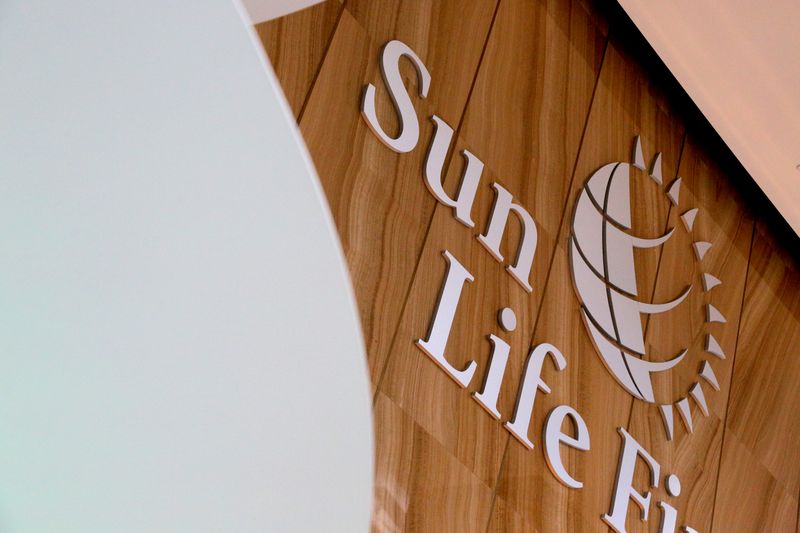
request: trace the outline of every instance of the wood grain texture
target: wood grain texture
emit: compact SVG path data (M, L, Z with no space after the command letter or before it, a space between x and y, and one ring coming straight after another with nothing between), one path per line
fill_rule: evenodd
M290 15L262 23L255 26L257 34L281 83L282 88L295 117L299 119L301 111L326 52L343 7L341 0L326 0L326 1Z
M629 431L658 458L665 473L677 473L686 488L679 497L670 497L662 487L656 495L682 511L680 521L700 531L710 531L715 497L722 438L731 373L736 352L738 328L753 229L753 221L742 198L731 185L731 179L710 159L693 138L689 136L684 148L679 174L682 178L680 204L671 209L669 225L675 229L675 236L664 246L655 293L655 301L668 301L690 284L694 285L689 297L682 305L686 312L651 316L647 334L648 349L674 355L684 348L690 348L685 360L688 367L698 372L705 360L711 364L721 388L719 393L695 373L687 372L655 376L654 387L658 402L672 404L679 399L689 397L694 431L690 434L675 410L675 436L672 442L667 441L661 415L656 406L634 402ZM688 392L695 383L700 383L711 415L706 418ZM708 302L714 304L727 318L726 324L706 324L705 306ZM725 361L705 351L706 333L713 333L726 355ZM710 241L714 245L701 261L694 260L693 241ZM725 281L708 292L703 291L701 276L706 271ZM679 216L693 208L700 209L690 232ZM640 522L630 531L647 530ZM640 486L645 486L646 480L643 472L639 478Z
M411 417L384 395L379 393L375 404L376 448L383 451L377 455L375 493L373 507L372 530L389 532L396 531L430 532L435 531L472 531L475 524L484 523L488 514L491 495L491 490L425 431L418 428Z
M590 3L554 0L346 0L329 2L258 27L296 116L304 108L299 123L324 186L348 260L366 338L375 396L376 462L373 531L546 532L607 531L599 516L609 508L621 442L616 427L624 427L659 460L663 473L645 524L629 506L628 531L658 531L660 499L679 509L679 522L702 532L798 531L800 484L800 352L800 268L768 226L758 222L736 182L746 178L717 163L718 151L683 126L686 113L629 42L621 39ZM647 352L654 358L671 357L685 346L690 349L682 371L654 380L656 399L666 402L686 395L704 358L710 360L722 389L718 393L702 382L710 413L706 418L692 401L693 433L689 434L675 413L675 440L666 442L658 408L634 399L617 384L602 363L584 327L571 277L567 247L575 198L586 179L604 163L630 160L634 135L641 135L647 164L661 150L665 185L682 176L680 204L673 208L658 185L640 170L632 174L633 233L653 237L674 226L676 235L660 249L636 252L638 293L647 301L668 301L690 283L695 287L678 311L645 319ZM416 96L417 79L408 61L400 67L420 121L420 144L409 154L396 154L380 143L365 124L358 107L364 84L376 84L379 119L392 132L398 123L378 70L379 49L392 38L404 41L422 58L432 75L430 95L424 100ZM495 261L475 238L486 226L493 202L493 181L508 189L536 220L539 240L532 277L533 294L528 294L504 271L520 233L513 216L501 249L506 261ZM460 151L468 149L486 164L473 210L475 229L463 226L427 190L423 182L424 158L434 129L428 117L435 112L456 132L445 165L445 190L455 195L465 163ZM474 359L478 369L470 385L463 390L413 344L427 332L445 271L446 248L476 277L464 290L445 354L459 369ZM569 366L559 373L546 361L543 376L553 393L538 393L528 435L537 447L528 451L501 426L512 414L527 351L540 342L554 343L565 355ZM561 447L567 470L586 484L582 491L565 488L550 472L542 454L541 432L546 414L559 403L576 407L588 424L592 450L581 452ZM498 404L503 419L495 421L470 395L480 388L490 360L490 332L512 346ZM507 334L497 325L497 310L508 305L517 313L518 328ZM727 356L723 361L703 352L706 331L713 333ZM702 306L711 301L728 321L706 327ZM692 261L690 244L698 238L714 244L702 262ZM677 498L665 493L663 475L679 475L683 490ZM691 233L683 229L679 216L692 206L701 209ZM724 282L707 294L701 289L700 273L710 272ZM644 468L637 468L636 488L647 489Z
M505 420L509 419L516 397L516 389L528 349L539 290L531 295L514 282L504 268L474 238L486 226L494 197L490 182L502 183L523 205L540 196L564 198L562 179L547 179L570 171L568 162L550 169L537 160L542 167L507 169L503 175L495 174L494 167L503 163L487 146L493 115L507 116L526 103L535 109L564 102L540 103L544 81L560 85L559 95L574 85L581 87L583 105L538 118L554 138L570 144L559 148L576 156L582 128L578 117L586 114L598 68L604 39L596 39L589 15L579 8L574 50L593 55L594 62L585 62L569 76L563 74L570 55L556 56L554 52L570 50L567 41L548 49L546 36L561 30L558 24L568 25L573 14L568 7L555 13L555 17L530 16L523 2L505 2L498 14L465 119L462 138L455 145L480 155L486 166L474 211L476 227L471 231L454 220L450 208L437 207L388 367L382 390L410 413L489 486L494 486L508 434L497 421L487 415L467 393L479 390L491 348L486 335L500 332L496 319L498 310L509 305L517 313L519 325L513 334L504 334L512 348L498 406ZM472 359L478 363L479 372L466 391L459 388L413 344L415 339L425 337L444 272L443 249L451 251L476 277L464 293L455 333L446 348L453 365L460 368ZM516 39L516 26L532 40L528 49L518 50L516 56L530 65L530 72L509 77L504 84L489 84L486 80L498 80L497 70L512 68L503 56L509 38ZM534 286L543 287L554 240L545 233L556 231L540 224L537 268L532 277ZM564 201L541 203L541 214L532 209L534 218L548 220L544 212L557 212L549 217L557 227ZM517 144L521 155L539 148L536 132L529 133L527 145L521 145L514 129L509 130L506 137ZM452 159L447 183L454 189L464 164L460 157ZM506 257L513 256L511 246L516 244L519 231L513 218L509 223L512 233L503 252ZM498 93L486 94L501 87Z
M498 404L504 422L510 418L516 398L519 381L530 344L530 335L555 242L554 237L563 215L566 187L563 176L571 174L606 40L588 12L580 4L538 3L533 11L529 2L503 2L498 12L456 147L469 150L482 159L486 165L473 214L477 226L471 231L454 220L451 210L441 205L437 207L381 389L491 488L495 485L509 434L498 421L487 415L469 394L480 389L489 360L490 344L486 335L493 333L505 338L512 347ZM489 184L498 182L529 208L539 224L537 260L532 279L534 294L527 294L474 238L486 226L494 197ZM414 345L414 340L425 336L446 268L441 253L447 248L476 278L464 292L446 354L457 369L474 359L479 370L466 390L460 388ZM498 121L528 122L536 114L543 127L520 138L518 125L492 134ZM511 334L501 334L496 318L499 309L510 306L518 316L518 328ZM508 46L525 39L526 68L508 59ZM461 158L452 157L447 183L454 191L464 164ZM519 231L513 218L509 223L511 233L502 250L505 257L512 257ZM546 95L548 101L556 95L570 95L574 100L550 111L542 100ZM522 164L516 166L497 152L516 153ZM551 146L555 154L540 158L541 143ZM468 531L481 531L487 526L484 521Z
M454 0L385 0L378 2L371 0L347 0L346 9L369 33L371 38L380 46L393 39L398 39L409 45L423 60L432 76L431 91L427 99L428 109L437 114L455 128L460 122L497 5L496 0L481 0L466 2ZM419 112L421 122L426 122L431 113ZM422 135L420 143L424 145L428 137ZM425 153L424 147L418 147L417 152Z
M757 459L753 457L747 447L741 443L733 432L728 432L725 437L725 441L720 468L721 472L717 489L718 493L714 513L713 533L744 532L761 532L778 533L795 531L797 502L796 495L786 490Z
M614 381L596 353L584 326L572 282L567 247L573 208L578 191L593 172L606 163L631 160L634 134L641 134L645 153L652 157L657 149L663 152L664 176L675 175L684 134L681 121L669 113L664 95L641 75L637 65L612 39L606 52L568 200L568 206L558 239L558 243L532 344L549 342L560 348L567 358L569 367L563 372L546 374L545 378L553 392L540 398L532 426L541 429L546 413L558 404L567 404L578 410L586 421L591 435L591 452L580 452L564 448L565 463L576 478L585 482L584 488L578 491L565 487L550 474L540 450L530 452L512 440L509 445L508 456L497 493L541 531L586 531L598 529L600 513L608 510L621 441L616 428L628 426L632 397ZM669 208L659 187L643 172L635 171L632 177L632 205L636 206L633 225L638 234L654 236L663 233ZM658 261L657 252L639 257L639 294L652 295Z
M443 18L440 9L428 11L427 31L407 36L406 43L421 56L433 78L427 100L416 96L417 79L410 62L403 62L403 72L420 120L420 146L409 154L397 154L379 142L357 110L366 83L376 84L378 116L388 130L395 131L397 119L378 69L378 59L384 41L377 40L345 8L310 98L300 126L322 181L342 242L352 276L366 341L372 383L376 384L381 374L403 307L436 201L425 188L422 172L426 145L434 130L428 116L436 113L453 125L459 124L494 12L494 5L482 2L461 10L449 9L450 18ZM461 41L461 52L457 61L447 57L427 57L426 50L436 42L454 42ZM397 26L409 26L407 19L418 20L418 10L396 12ZM443 90L449 95L447 108L435 107Z
M745 516L774 524L775 530L790 530L796 527L800 463L800 428L796 414L800 408L800 350L800 272L794 260L782 250L782 245L762 224L757 224L747 279L739 343L731 389L714 519L714 531L724 531L742 515L740 493L730 487L745 488L753 494L747 506L752 514Z
M538 533L538 530L525 520L523 516L512 508L501 498L497 497L493 503L493 510L490 523L485 533L503 533L511 531L516 531L528 533Z
M800 489L800 426L797 422L797 414L800 409L800 294L800 275L794 262L781 251L781 245L758 224L755 236L744 304L740 344L741 355L736 362L736 374L733 380L729 408L728 427L793 495Z

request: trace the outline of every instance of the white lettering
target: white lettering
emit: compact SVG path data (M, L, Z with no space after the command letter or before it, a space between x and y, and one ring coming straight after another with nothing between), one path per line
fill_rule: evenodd
M418 339L416 342L417 346L430 357L453 379L462 387L467 387L471 381L477 366L475 361L470 361L463 370L458 370L451 365L445 357L444 352L453 323L457 306L465 283L474 281L474 277L455 259L449 251L445 250L443 254L448 264L448 267L439 301L436 308L428 335L425 341Z
M510 347L507 343L495 335L492 334L488 336L492 344L492 350L490 363L485 382L480 393L473 393L473 398L494 418L498 420L501 416L496 406L502 381L509 355Z
M509 431L524 445L531 450L534 446L528 437L528 430L534 406L536 391L540 390L546 394L550 394L550 388L541 378L542 369L545 357L549 355L553 360L557 370L562 371L566 366L566 361L562 353L554 345L543 343L532 349L529 355L522 381L521 389L514 412L513 421L504 423L504 427Z
M625 523L629 501L633 500L640 508L642 521L648 521L651 494L648 490L642 494L632 487L634 472L638 457L642 457L649 468L650 476L650 484L652 488L658 487L660 467L659 463L623 428L617 428L623 440L623 447L621 452L610 514L603 515L602 519L614 530L618 533L626 533Z
M419 95L423 98L427 97L431 79L429 72L417 54L406 44L397 40L387 42L383 49L381 60L381 71L384 82L389 92L398 116L400 132L397 137L390 137L380 125L376 112L375 101L376 87L372 84L367 84L362 97L361 112L370 128L381 141L392 150L401 153L408 153L416 147L419 137L419 122L414 107L403 82L399 66L400 59L404 56L409 58L415 67L418 75Z
M442 184L442 172L445 159L452 140L453 132L452 128L438 116L434 115L431 118L435 125L435 132L426 158L425 183L430 192L443 204L454 209L454 215L457 220L466 226L471 228L475 225L471 218L471 212L480 179L484 166L483 162L467 150L461 151L466 161L457 196L454 201L444 190Z
M560 443L575 449L587 452L590 448L590 439L586 423L577 411L568 405L561 405L556 407L548 414L544 428L544 447L546 462L551 471L557 479L570 488L579 489L583 487L583 483L573 478L567 471L561 458ZM575 437L566 434L561 431L563 420L568 417L572 419L575 429Z
M534 258L538 236L536 224L530 214L521 206L513 202L513 195L497 183L492 183L496 193L494 205L489 223L485 233L479 236L478 240L490 253L496 259L502 262L504 258L500 250L500 244L506 228L510 212L514 212L522 225L522 231L517 249L516 257L512 265L508 266L507 270L516 281L521 284L526 291L532 292L532 288L529 282L530 273Z

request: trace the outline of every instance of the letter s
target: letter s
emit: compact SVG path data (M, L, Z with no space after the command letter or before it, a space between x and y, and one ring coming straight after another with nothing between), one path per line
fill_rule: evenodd
M401 57L406 56L411 60L417 71L419 83L419 93L422 98L426 97L429 89L431 77L425 66L415 52L406 44L398 40L392 40L385 45L382 51L381 64L381 71L384 82L388 89L398 115L400 126L400 134L395 138L388 136L379 123L375 108L375 86L369 83L365 88L361 104L361 112L370 128L383 143L393 150L400 153L407 153L414 149L419 139L419 122L411 100L406 90L400 73L399 64Z

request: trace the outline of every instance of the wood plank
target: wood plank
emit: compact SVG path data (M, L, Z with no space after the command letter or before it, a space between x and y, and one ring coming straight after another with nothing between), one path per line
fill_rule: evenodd
M763 532L778 533L795 531L798 502L794 493L789 492L763 465L738 438L733 432L728 431L725 436L717 498L714 515L713 533L746 532Z
M580 307L572 283L567 246L571 228L571 215L578 192L588 177L602 165L616 161L630 162L634 136L640 133L647 163L657 150L663 151L663 172L665 176L675 175L684 134L681 118L672 114L662 91L646 78L640 66L612 37L606 53L569 197L567 217L560 230L551 273L542 304L533 343L550 342L562 350L568 361L567 369L560 373L549 371L544 377L554 392L540 398L531 427L542 428L546 414L556 405L567 404L578 410L586 421L591 438L591 451L585 452L562 448L565 463L576 478L584 482L582 490L568 489L550 474L540 450L530 452L511 439L497 494L541 531L593 531L603 528L599 515L608 510L614 483L621 441L616 428L627 427L633 397L616 383L597 355L581 318ZM663 232L669 209L661 188L643 172L632 169L633 233L655 237ZM637 256L639 294L652 295L658 262L658 251Z
M382 394L378 394L374 410L376 447L380 452L377 456L375 478L375 495L373 505L372 530L376 532L394 532L473 531L475 524L484 524L488 518L491 490L460 463L392 401Z
M731 176L726 175L711 159L708 153L690 135L684 148L679 171L682 181L679 206L670 211L670 226L676 229L674 235L664 246L655 293L655 301L669 301L692 283L692 291L687 299L672 312L651 316L647 333L648 351L671 356L688 347L689 352L676 370L658 375L653 379L656 401L674 406L674 441L667 441L661 413L653 404L634 402L629 430L661 464L663 475L676 474L681 479L682 491L679 497L670 497L662 486L654 495L680 510L679 520L699 531L710 531L715 497L723 428L732 369L736 352L738 329L753 230L753 220L744 200L733 187ZM689 398L694 432L690 435L673 404L681 398ZM706 418L688 392L695 383L700 383L711 415ZM711 364L721 389L718 393L698 374L705 360ZM705 306L711 302L728 319L726 324L706 324ZM705 351L707 333L713 334L727 356L724 361ZM713 246L701 261L696 261L692 243L699 240L712 242ZM705 271L722 280L722 284L707 292L703 290L701 276ZM699 209L690 232L679 217L693 207ZM646 471L642 470L637 477L637 487L647 487ZM638 521L632 521L630 531L653 530Z
M523 516L511 507L501 498L495 498L491 520L485 533L538 533L538 530L526 521Z
M796 262L789 256L768 229L757 223L745 297L739 344L730 395L726 440L732 435L792 495L797 495L800 488L800 430L796 414L800 408L800 350L800 270Z
M257 34L268 56L295 118L299 119L301 110L323 60L343 7L341 0L328 0L302 10L255 26Z
M604 49L603 31L580 3L556 2L511 2L501 3L456 147L469 149L486 164L473 215L477 225L472 231L455 220L450 209L440 205L436 210L381 389L489 487L495 485L508 434L500 422L489 416L469 394L480 389L491 351L487 335L493 333L509 342L511 350L498 404L504 422L510 418L515 402L518 382L528 350L537 301L541 294L565 202L564 176L570 176ZM529 295L474 238L486 227L494 197L491 182L502 184L537 219L539 241L533 277L534 293ZM454 367L461 368L470 360L476 360L478 371L466 391L461 388L413 344L416 339L425 337L445 271L442 250L449 250L476 278L464 291L446 353ZM503 333L497 323L497 311L506 306L513 308L519 323L514 333ZM496 150L504 142L512 143L522 164L512 169ZM464 161L453 157L446 182L451 191L456 188ZM502 249L505 257L513 256L511 245L516 245L519 229L513 218L509 223L511 234ZM554 154L547 158L538 156L542 143L552 147ZM512 59L508 57L510 43L524 43ZM521 124L536 124L520 138ZM514 120L507 128L499 128L497 120ZM503 175L495 171L495 165L506 166ZM558 109L552 110L541 99L545 98ZM482 532L485 522L474 527Z
M409 154L397 154L382 144L370 130L359 112L359 103L366 83L376 84L378 115L383 124L395 126L397 119L379 73L377 61L384 42L373 37L371 28L364 28L346 9L343 13L300 125L321 180L343 244L355 290L368 352L370 375L374 386L381 374L404 304L435 204L423 181L423 161L434 126L427 118L435 112L454 126L460 121L494 12L494 5L482 2L460 10L449 9L450 18L431 18L424 21L428 32L407 36L406 44L417 51L431 73L432 81L428 98L421 101L416 95L417 80L410 62L403 61L402 71L420 119L420 145ZM459 59L425 57L430 38L438 42L455 42L461 38ZM400 11L395 15L400 22L414 17L417 11ZM448 96L446 109L436 107L433 103L445 101L439 95L444 90ZM471 30L464 36L464 28Z

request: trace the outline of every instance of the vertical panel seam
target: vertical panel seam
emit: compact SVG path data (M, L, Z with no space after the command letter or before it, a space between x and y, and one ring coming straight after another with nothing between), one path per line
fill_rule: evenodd
M584 124L575 158L562 209L562 215L556 235L560 236L567 213L571 192L584 142L600 78L603 68L610 39L610 31L606 36L601 57L600 66L597 73ZM503 455L492 489L492 495L485 533L488 533L495 506L498 486L502 472L507 461L508 451L512 435L507 434ZM539 306L544 302L554 261L558 248L558 242L556 242L550 258ZM530 334L528 343L529 347L533 342L542 312L537 312L537 316Z
M416 278L430 233L436 211L439 205L437 201L432 210L427 227L412 275L406 291L402 306L389 347L389 352L384 362L375 386L372 403L374 408L386 374L394 349L413 285ZM482 65L501 1L497 0L495 8L486 36L482 51L475 69L475 73L463 107L459 122L453 137L458 140L467 111ZM454 153L451 153L445 168L449 168Z
M299 126L304 115L308 102L309 103L311 95L315 86L329 52L344 12L345 6L344 2L341 2L337 18L329 37L322 56L316 69L315 73L304 97L303 102L297 117L297 124Z
M799 488L796 503L798 510L797 509L796 526L796 533L800 533L800 490Z
M724 420L722 422L722 436L717 471L717 477L715 485L714 498L712 504L712 515L710 531L713 533L717 509L716 505L719 491L722 458L724 454L724 448L727 431L727 421L730 411L730 404L735 375L735 369L741 336L741 326L743 321L745 309L745 303L748 287L749 276L752 265L752 256L755 239L757 219L754 215L752 224L751 239L748 257L748 266L745 276L743 292L738 321L736 343L731 364L731 375L729 383L728 397L726 403Z

